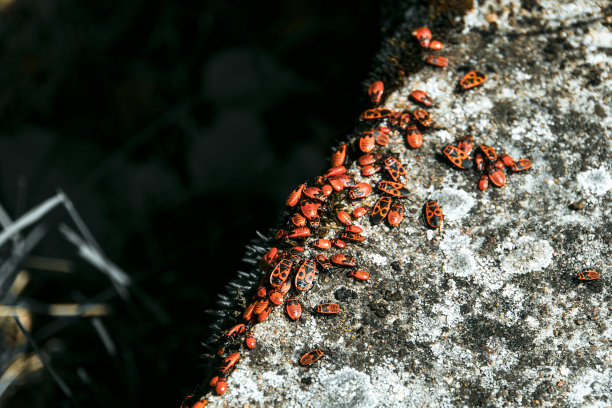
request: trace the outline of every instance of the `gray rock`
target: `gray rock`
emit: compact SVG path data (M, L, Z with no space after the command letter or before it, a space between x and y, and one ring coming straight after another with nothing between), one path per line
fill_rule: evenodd
M406 167L411 196L403 201L407 209L403 223L396 229L359 220L367 240L362 244L348 246L344 253L354 256L371 275L369 282L355 282L341 270L319 273L314 288L300 296L305 312L300 320L292 323L278 306L265 322L253 328L259 346L253 351L245 351L237 369L228 378L228 392L221 397L209 396L209 406L358 407L515 406L569 407L582 406L608 407L612 405L612 309L610 288L612 225L609 219L612 199L611 154L612 10L608 1L561 2L540 0L520 3L506 0L479 4L444 32L445 49L438 53L450 58L449 68L420 66L406 76L401 86L386 97L385 105L396 110L417 108L409 99L411 89L425 89L436 102L428 111L441 129L425 133L423 147L412 151L396 131L387 147ZM480 177L475 171L454 169L440 153L443 147L470 133L477 144L489 145L516 158L528 157L534 166L522 174L506 171L507 186L480 191L477 186ZM442 231L427 230L422 219L422 207L429 198L438 201L445 215ZM485 72L489 79L481 86L462 93L455 92L456 83L469 68ZM336 300L343 307L340 315L326 319L309 312L317 303ZM308 368L298 365L300 355L319 347L327 356ZM585 269L595 269L602 275L599 281L579 284L574 275ZM425 25L417 9L406 10L406 27ZM375 183L382 173L363 180L355 162L348 169L357 179ZM362 202L372 207L378 195L372 194ZM308 246L304 256L315 254Z

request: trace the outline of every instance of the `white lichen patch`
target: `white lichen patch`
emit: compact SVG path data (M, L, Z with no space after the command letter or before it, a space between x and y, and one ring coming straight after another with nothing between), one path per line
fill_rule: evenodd
M452 225L468 215L469 212L475 204L475 200L470 193L463 190L447 188L435 191L430 197L439 204L444 216L444 222Z
M316 407L347 408L366 408L378 406L378 397L372 386L370 376L366 374L351 368L346 367L335 373L321 372L318 377L320 382L323 386L322 395L326 397L322 400L318 401L309 406Z
M473 254L471 251L462 248L454 252L452 256L450 256L448 260L444 266L444 271L449 274L461 277L465 277L472 276L476 273L477 269L477 264Z
M508 254L502 257L501 266L504 272L512 274L523 274L541 270L547 267L552 261L554 250L548 241L539 239L529 236L525 236L519 238L515 243L505 242L505 247L513 247Z
M568 381L570 384L570 390L567 394L568 402L574 406L582 406L587 403L589 407L606 408L610 406L610 400L612 385L612 372L607 369L602 371L593 369L589 369L583 373L574 373Z
M581 188L588 194L600 196L606 194L612 187L612 178L608 172L602 166L601 168L588 170L577 175L577 181Z

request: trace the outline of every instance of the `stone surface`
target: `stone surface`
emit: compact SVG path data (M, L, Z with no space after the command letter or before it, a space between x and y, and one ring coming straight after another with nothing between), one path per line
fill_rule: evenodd
M397 131L386 148L406 166L411 196L403 201L407 211L403 223L396 229L359 220L367 240L361 245L348 245L344 253L354 256L371 275L369 282L355 282L341 270L319 274L314 287L300 297L305 313L299 321L292 323L278 306L266 321L252 329L259 343L256 349L244 352L239 366L228 378L228 391L223 397L209 396L209 406L358 407L487 406L612 407L612 307L610 290L612 227L610 220L612 180L610 155L612 124L612 16L609 1L566 2L537 0L483 2L441 32L445 47L440 53L450 59L450 67L443 69L422 65L408 69L402 85L386 97L385 105L393 109L417 109L408 97L412 89L425 89L436 102L428 111L442 129L427 132L421 149L411 150ZM441 154L442 148L466 134L517 159L525 156L533 161L533 168L523 173L507 172L507 186L481 191L476 188L480 177L475 171L454 169ZM445 215L442 231L425 229L421 209L428 199L436 199ZM486 84L463 93L455 92L456 83L471 68L488 74ZM315 304L337 300L343 311L335 317L320 317L311 312ZM306 369L297 364L301 354L320 347L327 356ZM420 10L408 9L402 33L426 23ZM575 275L586 268L600 271L601 280L589 283L576 282ZM274 243L263 239L251 248L248 258L258 257ZM348 170L359 179L375 184L381 174L363 180L355 162ZM402 38L410 45L407 52L422 55L410 38ZM237 303L229 296L222 301L230 310ZM362 201L372 207L377 196L373 194ZM224 330L233 315L225 312L229 319L218 324ZM305 256L315 253L308 247Z

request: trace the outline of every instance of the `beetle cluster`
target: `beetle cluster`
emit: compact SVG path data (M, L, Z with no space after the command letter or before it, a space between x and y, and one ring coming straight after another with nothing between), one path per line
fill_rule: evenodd
M421 107L412 111L397 111L381 106L385 89L383 81L375 81L367 88L372 106L361 114L358 135L337 146L332 153L330 167L325 173L310 182L299 185L290 193L286 201L288 212L284 223L276 232L274 246L263 249L264 254L258 266L262 276L256 289L250 294L251 298L240 310L237 322L221 336L221 344L217 352L216 374L209 382L209 388L219 395L226 393L228 375L235 369L241 357L240 350L256 348L253 327L266 320L275 307L284 303L284 309L289 320L296 321L303 315L299 295L311 289L319 272L329 273L336 269L347 270L347 276L357 281L369 281L370 273L359 268L357 260L341 252L350 244L358 244L364 241L363 228L355 223L370 212L371 225L380 225L385 219L391 228L398 228L404 217L405 208L401 201L409 196L407 171L396 157L383 150L389 143L392 136L399 133L411 149L418 149L423 143L423 132L436 127L428 112ZM457 146L446 146L443 154L458 168L474 167L496 185L502 185L500 163L514 171L523 171L532 164L525 158L515 162L508 155L500 155L499 160L492 148L482 145L472 161L473 140L470 136L460 140ZM423 207L424 224L430 228L441 228L444 218L439 205L430 199ZM428 50L440 50L444 47L440 41L433 40L429 29L422 27L413 32L421 47ZM459 81L458 88L467 90L484 82L487 76L472 70ZM433 99L424 90L413 90L410 95L412 101L424 107L433 106ZM363 178L368 178L382 171L383 177L371 184L365 181L359 182L348 171L355 160ZM336 315L342 308L335 303L321 303L313 308L320 315ZM304 366L314 363L325 355L321 349L317 348L303 355L298 362ZM203 408L208 400L202 397L197 401L190 395L181 408ZM448 59L430 54L425 60L430 64L442 67L448 65ZM379 195L372 208L358 203L373 193ZM325 252L333 249L337 252L328 257ZM595 275L585 275L585 280Z
M506 183L506 176L503 168L508 168L515 172L520 172L531 168L532 164L530 160L526 158L522 158L516 161L510 156L504 153L498 156L494 148L483 144L477 148L473 161L470 157L474 146L473 138L470 136L466 136L458 141L457 145L449 145L445 146L442 152L452 165L460 169L466 169L473 168L482 175L478 184L478 188L483 191L487 189L490 182L497 187L503 187Z

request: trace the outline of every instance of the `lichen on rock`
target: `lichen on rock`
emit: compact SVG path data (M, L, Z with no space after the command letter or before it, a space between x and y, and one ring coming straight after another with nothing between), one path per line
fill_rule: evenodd
M400 159L408 175L404 220L398 228L355 221L364 228L365 243L348 245L343 253L355 257L371 277L366 283L350 279L344 271L320 272L313 288L301 296L305 312L300 320L291 322L278 307L265 322L253 327L259 346L245 353L235 372L228 377L229 390L222 397L210 397L210 406L380 406L505 406L536 405L545 407L608 406L612 403L610 255L612 241L610 156L612 59L609 50L611 8L607 2L591 0L577 4L550 0L479 2L465 17L453 17L453 24L440 30L449 67L441 69L419 63L406 68L399 87L386 95L384 106L396 110L417 109L408 96L413 89L425 89L435 100L428 112L441 129L424 133L420 149L408 149L402 134L393 131L385 151ZM530 157L534 167L522 173L507 173L507 185L479 191L477 172L453 168L440 152L465 134L472 134L476 144L486 144L515 158ZM423 221L423 205L432 198L438 201L446 217L441 230L428 230ZM470 69L479 69L489 76L483 86L464 92L456 92L457 81ZM436 21L431 21L416 8L409 8L398 36L429 22L436 37ZM328 319L310 312L312 306L335 298L343 312ZM301 367L297 362L302 354L320 347L326 356L311 366ZM574 276L585 268L599 270L600 280L580 284ZM381 176L361 177L357 164L347 168L357 181L377 182ZM377 199L374 193L360 202L372 208ZM272 241L260 242L260 256ZM406 50L420 56L417 44ZM308 246L303 256L315 254ZM349 140L359 140L356 132Z

